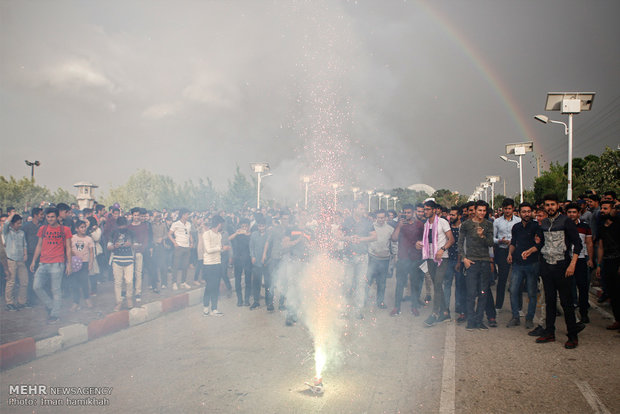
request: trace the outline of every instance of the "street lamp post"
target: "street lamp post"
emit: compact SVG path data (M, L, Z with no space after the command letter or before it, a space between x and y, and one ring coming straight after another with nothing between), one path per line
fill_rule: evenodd
M307 211L308 205L308 190L310 181L310 177L308 176L303 176L302 179L302 181L305 185L304 207L304 209L306 209Z
M386 209L390 210L389 209L389 201L391 197L391 195L390 194L386 194L385 193L384 198L386 198Z
M25 164L30 167L31 167L31 179L34 180L34 168L40 166L41 164L38 160L33 162L26 160L25 159Z
M367 190L366 192L368 196L368 212L372 211L371 210L371 201L372 195L374 191L372 190Z
M499 182L500 178L499 176L487 176L486 178L489 183L490 183L491 187L491 205L493 212L494 210L494 184L497 182Z
M351 190L353 193L353 200L355 203L357 195L357 194L360 190L360 188L358 187L352 187Z
M519 161L510 159L508 157L501 155L503 156L500 156L501 159L507 162L511 162L516 163L518 170L519 168L520 184L520 203L524 202L523 201L523 188L522 163ZM523 158L521 158L521 154L519 157L520 161Z
M268 163L249 163L252 169L257 175L257 209L260 209L260 200L261 184L262 178L272 174L269 174L270 168Z
M547 94L547 99L545 107L545 111L559 111L563 114L569 114L568 125L563 122L551 120L546 115L536 115L535 119L546 124L549 122L563 125L565 129L565 135L568 135L568 171L567 200L572 200L572 174L573 130L573 115L585 111L590 111L592 106L593 101L595 94L594 92L551 92Z
M396 203L398 199L398 197L397 196L393 196L392 198L393 204L393 208L396 212Z
M378 209L381 209L381 201L384 195L384 193L382 192L378 192L376 193L378 200Z
M337 193L342 190L338 190L339 186L339 184L337 183L332 183L331 185L334 190L334 211L338 210L337 209Z

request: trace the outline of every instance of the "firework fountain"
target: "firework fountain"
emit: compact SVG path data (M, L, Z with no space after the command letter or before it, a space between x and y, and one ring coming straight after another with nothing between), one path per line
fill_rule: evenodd
M328 3L306 2L299 10L308 22L309 33L305 37L302 63L305 76L299 100L303 115L296 119L293 127L305 138L304 153L299 155L301 162L312 167L313 199L312 210L319 214L318 227L309 262L299 280L300 293L299 304L301 318L312 336L314 345L315 375L312 381L306 383L314 393L323 393L323 375L325 370L336 365L342 350L341 340L345 334L346 324L339 316L346 311L346 299L344 295L344 271L342 263L330 257L329 252L333 248L334 238L332 227L334 216L333 186L337 183L351 183L351 146L350 132L352 128L351 106L346 89L346 82L353 68L352 59L347 58L353 42L350 29Z

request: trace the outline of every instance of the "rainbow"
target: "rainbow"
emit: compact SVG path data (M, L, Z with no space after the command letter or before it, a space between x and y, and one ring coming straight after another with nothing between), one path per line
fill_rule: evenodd
M535 142L534 149L538 155L542 155L542 146L536 141L534 132L530 127L533 123L529 114L525 114L520 110L519 106L513 97L507 85L502 82L501 78L491 65L480 52L476 46L471 42L467 38L446 15L442 13L432 6L430 1L421 0L419 3L422 7L446 32L449 38L456 43L472 65L481 73L483 77L490 86L509 113L519 131L514 136L513 140L508 139L506 143L513 142L518 142L530 140ZM523 139L518 139L520 135Z

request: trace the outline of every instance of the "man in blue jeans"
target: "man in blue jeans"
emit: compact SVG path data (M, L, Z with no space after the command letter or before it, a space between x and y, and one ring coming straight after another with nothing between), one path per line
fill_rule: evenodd
M489 287L489 280L491 271L490 262L489 248L493 246L493 224L485 218L488 209L484 201L480 200L475 203L474 217L462 223L458 241L458 250L466 270L467 300L467 330L488 330L487 326L481 321L487 302Z
M519 211L522 222L515 224L512 228L511 242L507 259L507 263L512 265L512 276L510 288L510 295L512 318L508 323L506 327L520 326L519 306L522 283L525 279L529 301L524 328L529 329L533 328L533 319L535 314L536 306L539 255L544 237L538 223L532 220L532 207L529 203L525 202L519 205ZM535 240L540 240L539 244Z
M466 288L465 281L461 266L461 262L458 258L458 247L455 242L448 250L449 257L446 262L447 269L444 277L444 300L446 305L446 309L449 309L452 285L452 281L455 280L455 312L459 315L457 318L457 323L465 322L466 318ZM449 212L449 220L452 233L455 241L458 240L461 223L461 209L456 206L452 206Z
M47 208L44 213L48 224L40 227L37 234L39 238L30 268L34 272L35 264L40 257L39 265L34 276L34 291L47 308L48 314L48 323L57 323L61 306L61 286L63 274L71 274L71 229L58 223L58 210L54 208ZM44 288L50 278L53 301L48 295Z

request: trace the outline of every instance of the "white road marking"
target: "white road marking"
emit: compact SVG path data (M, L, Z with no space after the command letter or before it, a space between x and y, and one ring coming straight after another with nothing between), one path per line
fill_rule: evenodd
M443 414L451 414L455 412L455 383L456 379L455 374L455 322L450 322L447 327L445 340L442 379L440 401L440 408L439 412Z
M588 403L592 408L594 413L599 414L611 414L611 412L607 409L603 403L599 398L594 391L586 381L574 381Z

